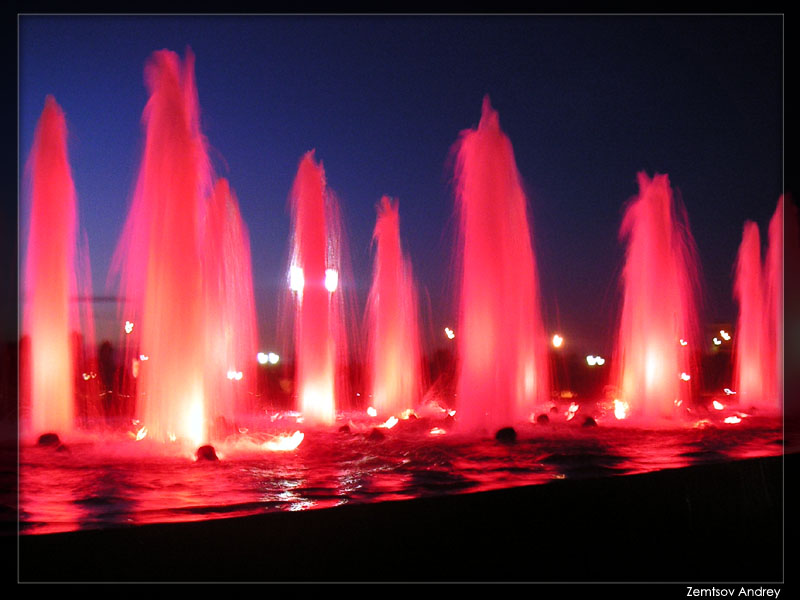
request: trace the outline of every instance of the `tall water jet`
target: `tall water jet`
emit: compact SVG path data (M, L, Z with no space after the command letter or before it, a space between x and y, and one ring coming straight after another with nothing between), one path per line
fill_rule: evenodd
M175 53L164 50L153 54L145 69L145 76L150 96L144 111L145 144L143 157L130 211L115 257L114 265L121 273L121 318L126 324L126 361L129 367L138 359L138 375L136 383L136 412L150 439L162 441L181 439L198 445L208 437L204 381L205 342L203 270L200 247L203 203L209 194L211 178L205 143L199 129L199 108L194 80L194 57L189 52L183 65Z
M503 427L528 417L536 405L546 402L549 397L549 382L544 331L540 312L537 273L531 238L527 201L516 165L510 141L500 129L498 116L486 96L483 102L481 119L477 129L463 131L456 145L456 202L459 219L458 257L460 270L459 326L455 334L458 344L457 420L465 430Z
M765 354L764 323L764 280L762 272L761 249L759 230L757 224L748 220L743 227L742 240L738 251L735 269L734 295L738 303L739 309L734 341L734 386L739 404L743 407L759 404L763 401L765 391L764 370Z
M203 252L205 275L204 279L206 304L206 395L218 438L224 434L224 427L217 427L233 420L240 421L254 415L255 410L257 334L249 236L239 211L237 200L227 180L219 179L216 183L206 211Z
M323 166L315 162L314 152L310 151L301 159L290 197L294 236L293 234L289 284L296 304L295 323L295 387L299 409L308 423L326 425L335 422L337 402L337 370L342 368L336 359L343 355L343 331L339 276L340 272L338 225L335 202L327 188Z
M656 175L651 179L644 173L638 173L639 195L627 205L620 231L620 238L627 241L627 252L622 276L623 300L615 353L617 399L626 409L616 414L625 413L631 420L655 424L675 416L677 407L686 405L692 398L692 379L698 377L695 359L699 337L697 321L698 263L685 209L673 196L667 175Z
M73 333L78 323L76 305L77 286L75 270L76 236L76 197L68 157L66 141L67 132L64 113L52 96L48 96L38 123L27 169L30 185L30 223L25 265L23 331L30 339L30 381L21 381L28 406L23 406L23 416L28 412L24 427L31 436L51 432L67 435L75 426L75 402Z
M780 414L783 408L783 373L784 286L784 197L781 196L769 224L768 235L768 246L765 259L764 274L766 287L764 308L765 332L766 336L764 349L765 361L765 394L763 406L764 410Z
M410 260L403 252L399 230L399 210L397 202L384 195L377 207L378 214L373 236L375 251L372 285L368 296L366 321L368 329L369 377L373 407L382 416L396 415L404 410L412 408L418 403L422 391L421 354L418 327L417 300Z

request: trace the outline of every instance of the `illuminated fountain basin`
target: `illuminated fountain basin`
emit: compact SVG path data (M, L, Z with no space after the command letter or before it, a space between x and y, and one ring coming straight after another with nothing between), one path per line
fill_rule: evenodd
M297 511L470 493L569 480L595 479L782 454L784 445L780 420L748 416L727 408L696 415L695 421L679 428L652 430L619 426L612 413L599 404L580 410L597 418L598 427L581 427L582 420L552 414L548 425L530 423L517 428L517 442L508 445L491 438L455 433L445 412L387 421L361 413L339 414L334 427L309 426L299 422L297 412L274 413L264 419L258 430L233 435L215 445L219 461L196 460L193 450L179 444L164 444L145 438L136 442L134 426L127 432L69 438L64 450L23 446L20 457L20 531L28 535L171 522L201 521L285 511Z

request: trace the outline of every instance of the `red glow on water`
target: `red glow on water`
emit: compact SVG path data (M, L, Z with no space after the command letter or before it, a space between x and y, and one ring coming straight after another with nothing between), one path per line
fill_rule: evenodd
M377 208L378 214L373 236L375 251L372 286L368 297L366 322L369 334L369 359L371 392L377 413L383 415L393 415L416 406L422 393L421 356L417 317L417 299L410 260L404 254L401 243L399 229L399 210L397 202L383 196Z
M644 172L638 175L639 194L627 207L619 235L627 241L626 260L622 276L623 300L616 351L616 385L622 401L628 403L631 419L653 422L673 418L676 405L685 403L692 395L688 379L696 370L691 353L685 352L683 341L692 349L698 337L696 309L697 284L697 257L685 210L674 198L667 175L657 175L651 180Z
M75 301L77 290L75 267L76 243L76 197L67 154L65 117L54 98L48 95L36 130L35 139L27 167L30 180L30 226L25 267L24 292L23 331L30 339L30 378L21 377L23 397L22 409L25 425L31 435L39 435L46 432L70 433L75 424L75 395L74 374L76 349L73 345L73 333L79 325Z
M476 129L463 131L456 147L456 198L460 230L458 249L461 282L459 305L458 348L458 422L466 429L497 428L525 419L534 405L545 402L549 394L549 381L546 360L546 342L540 313L537 273L531 238L527 201L516 165L511 143L500 128L498 114L492 109L488 97L484 99L480 123Z

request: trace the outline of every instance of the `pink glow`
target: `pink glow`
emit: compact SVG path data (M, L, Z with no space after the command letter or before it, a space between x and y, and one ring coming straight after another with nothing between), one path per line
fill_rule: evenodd
M378 214L372 240L376 247L373 274L373 281L368 300L366 321L369 334L369 354L371 393L377 413L383 416L398 414L417 405L422 393L421 366L421 356L417 317L417 299L410 260L403 253L399 231L399 204L384 196L377 208Z
M532 247L527 201L516 165L510 141L501 130L497 113L493 110L487 96L483 103L481 119L477 129L463 131L456 147L456 198L460 229L459 252L461 282L457 336L459 360L457 419L462 428L472 430L506 426L525 419L535 405L544 403L549 396L549 382L546 358L546 341L540 312L536 264Z
M73 336L79 322L76 308L77 284L75 272L76 238L76 197L68 157L66 142L67 131L64 114L52 96L48 96L37 127L34 143L27 167L30 178L31 217L25 268L23 331L30 339L30 379L22 379L24 428L31 436L53 431L61 435L71 433L75 424L75 353Z
M697 348L698 333L696 300L698 283L696 251L685 210L674 198L667 175L657 175L652 179L642 172L638 176L639 194L627 207L619 235L627 241L626 260L622 276L623 302L616 349L616 387L621 400L630 406L630 420L652 423L673 418L675 409L692 397L691 377L698 372L691 349ZM691 379L681 378L682 373L687 374Z

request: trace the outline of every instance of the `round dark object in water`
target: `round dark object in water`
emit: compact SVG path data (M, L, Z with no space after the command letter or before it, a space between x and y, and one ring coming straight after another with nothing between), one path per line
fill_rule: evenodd
M350 433L350 428L348 424L346 424L339 427L338 431L344 433Z
M214 447L211 445L205 445L198 448L196 452L196 459L201 460L215 461L219 460L216 454Z
M505 427L498 430L495 435L495 439L499 442L504 443L512 443L516 442L517 436L516 431L511 427Z
M595 419L589 416L587 417L586 417L582 425L582 427L597 427L598 425Z
M373 428L368 437L369 440L378 441L385 439L386 435L377 428Z
M40 436L37 441L37 446L48 447L58 447L62 445L59 436L55 433L45 433Z
M545 414L541 414L536 417L536 422L539 424L544 425L549 424L550 421L548 416Z

